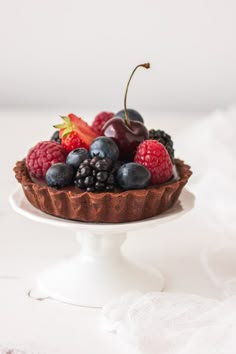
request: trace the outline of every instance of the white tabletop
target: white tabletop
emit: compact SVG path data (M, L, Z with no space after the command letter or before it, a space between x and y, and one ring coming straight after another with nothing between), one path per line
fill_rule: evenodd
M59 114L65 113L54 111L0 111L0 119L2 126L0 145L1 165L0 218L1 222L0 243L0 283L1 287L0 298L0 339L12 339L27 342L38 343L44 347L51 347L65 354L71 353L92 354L131 354L131 350L115 336L100 329L100 310L72 306L50 300L38 301L31 299L26 295L34 279L43 268L73 254L77 246L73 233L63 229L59 229L49 225L38 224L15 213L10 207L8 201L9 194L18 186L12 170L16 161L24 157L31 146L41 140L47 140L51 135L53 131L52 125L60 121ZM219 291L210 281L200 262L200 256L204 246L214 240L215 235L201 220L201 210L198 206L182 217L152 229L152 233L148 234L143 230L131 233L123 248L123 252L131 258L160 268L167 278L166 291L173 292L185 292L198 294L211 297L219 297ZM160 113L150 113L146 119L148 127L161 128L168 131L178 141L179 133L197 119L202 119L203 113ZM81 115L89 119L94 115L81 111ZM178 156L178 142L175 148ZM188 187L191 192L191 180Z

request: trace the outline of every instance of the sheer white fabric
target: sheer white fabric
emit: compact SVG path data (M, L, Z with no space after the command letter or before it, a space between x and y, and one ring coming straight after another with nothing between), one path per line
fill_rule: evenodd
M214 231L214 242L212 242L203 250L202 257L203 265L211 280L222 292L222 296L236 295L236 197L236 189L235 185L236 167L236 107L224 111L219 111L212 114L207 118L195 123L191 128L184 132L179 142L179 147L183 156L185 151L194 171L193 177L192 190L196 196L196 209L205 223L208 229ZM190 148L184 149L185 145Z
M228 296L236 295L236 242L228 240L228 241L222 238L213 245L207 247L202 253L202 261L204 268L208 274L211 280L219 289L223 297Z
M203 220L205 219L205 223L217 233L224 232L230 233L236 236L236 208L235 204L236 196L235 180L236 172L236 106L226 111L218 111L192 124L190 128L183 130L182 134L176 137L176 140L178 156L184 157L192 167L193 173L190 182L191 189L196 197L196 207L199 211Z
M102 313L103 325L106 330L115 332L123 339L133 344L139 353L146 354L211 354L235 354L236 346L236 296L231 297L223 301L215 300L193 295L186 294L156 293L141 294L139 293L129 293L105 306Z

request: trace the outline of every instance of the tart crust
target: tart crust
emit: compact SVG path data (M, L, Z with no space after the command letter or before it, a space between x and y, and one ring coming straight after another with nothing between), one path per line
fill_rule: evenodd
M146 189L136 190L94 193L83 191L76 187L69 187L59 190L49 187L44 183L33 181L29 175L24 160L17 162L14 168L16 178L21 185L24 193L29 202L35 207L48 214L65 219L88 222L107 223L115 223L130 222L150 218L160 214L172 207L177 200L182 190L192 173L189 166L179 159L175 159L175 163L179 175L179 179L165 184L150 186Z

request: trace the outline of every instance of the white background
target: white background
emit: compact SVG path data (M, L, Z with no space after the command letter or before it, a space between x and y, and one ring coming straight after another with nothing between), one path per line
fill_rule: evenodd
M32 108L36 107L58 109L62 107L66 111L77 111L81 108L104 109L116 111L122 108L124 88L130 72L135 65L149 60L153 68L148 71L141 69L132 83L127 105L145 113L146 109L189 110L211 110L215 108L224 108L235 101L236 91L235 65L236 61L236 0L119 0L115 1L103 0L96 1L66 0L0 0L0 104L1 108L16 107Z

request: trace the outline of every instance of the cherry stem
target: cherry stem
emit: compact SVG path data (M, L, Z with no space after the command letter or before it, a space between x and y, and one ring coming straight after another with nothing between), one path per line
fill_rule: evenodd
M128 115L126 103L127 99L127 95L130 82L135 72L139 67L143 67L147 69L151 68L150 67L150 63L146 63L144 64L140 64L135 67L131 74L127 84L125 93L124 102L125 121L125 124L129 127L131 127L130 122L129 116Z

